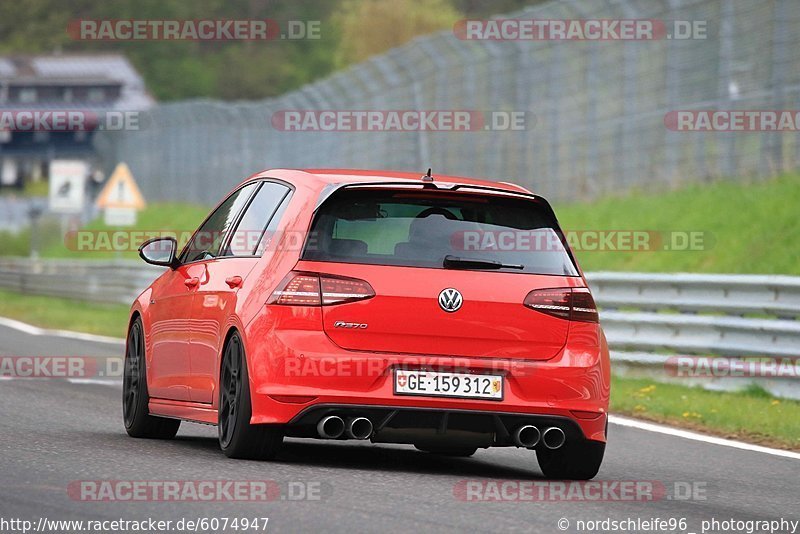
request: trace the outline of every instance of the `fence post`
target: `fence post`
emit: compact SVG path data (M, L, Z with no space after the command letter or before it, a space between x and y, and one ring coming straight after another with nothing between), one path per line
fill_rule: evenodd
M786 104L785 94L786 76L786 70L789 66L787 50L787 42L789 35L788 19L790 15L788 2L793 0L776 0L773 9L773 25L770 94L773 109L782 110ZM764 175L765 170L769 176L784 171L783 153L783 141L784 135L780 132L771 132L763 134L766 142L762 145L762 153L760 174Z
M676 58L677 48L673 41L665 41L666 55L666 71L665 75L666 91L667 112L675 111L678 106L678 87L680 80ZM670 131L664 128L665 144L665 166L661 173L665 182L672 185L679 175L678 166L678 148L677 144L679 133ZM669 0L669 18L680 18L675 15L679 4L679 0Z
M730 109L733 102L733 96L731 92L734 45L734 3L726 0L721 0L720 12L719 67L718 109ZM721 158L720 165L721 174L726 177L734 176L735 162L735 139L731 132L719 132L718 137L721 146L719 152Z
M620 171L621 184L623 188L637 182L638 175L641 171L641 138L637 135L638 111L637 97L638 89L638 51L641 44L635 41L624 41L623 46L623 69L622 92L623 96L622 139L618 161L622 162ZM635 4L623 2L620 6L626 19L635 20L640 16Z
M560 147L559 120L560 97L562 93L562 82L561 77L563 58L563 47L556 43L555 45L551 44L551 57L548 72L548 124L550 131L550 140L548 154L548 179L551 191L556 191L560 176L559 167Z

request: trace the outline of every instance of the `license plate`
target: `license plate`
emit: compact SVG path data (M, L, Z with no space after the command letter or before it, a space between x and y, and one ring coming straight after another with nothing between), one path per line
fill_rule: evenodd
M399 395L412 395L499 400L503 400L504 386L503 376L498 375L454 373L423 371L395 370L394 375L394 394Z

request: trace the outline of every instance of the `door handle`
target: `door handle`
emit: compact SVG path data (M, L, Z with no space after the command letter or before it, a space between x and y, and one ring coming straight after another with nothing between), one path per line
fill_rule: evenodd
M192 277L184 280L184 284L185 284L187 288L193 288L198 286L199 282L199 278L197 277Z
M241 276L234 276L227 278L225 281L228 286L232 289L239 287L241 287L243 280Z

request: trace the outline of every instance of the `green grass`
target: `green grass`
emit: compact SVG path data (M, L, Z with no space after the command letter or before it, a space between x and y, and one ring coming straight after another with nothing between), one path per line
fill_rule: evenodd
M23 194L26 196L35 197L47 197L49 193L49 184L47 180L41 180L36 182L30 181L26 181Z
M44 249L42 253L43 257L65 257L91 259L107 259L111 258L130 259L138 259L137 248L146 237L134 237L135 232L166 233L174 233L178 236L181 247L207 215L209 211L208 207L181 203L153 203L137 214L137 223L130 227L118 227L106 225L101 217L80 229L93 236L89 246L77 251L78 243L69 239ZM108 236L114 231L123 231L125 236L131 236L125 241L130 243L129 250L116 251L110 240L102 241L102 237Z
M0 290L0 316L7 317L45 328L71 330L114 337L125 338L129 307L124 305L91 303L59 298L21 294Z
M0 255L9 256L20 256L24 257L29 255L31 250L32 232L29 227L17 233L13 233L5 231L0 231L0 243L2 243L2 247L0 247ZM37 223L36 237L37 249L41 252L43 250L56 249L63 246L63 240L61 236L61 226L58 221L51 219L41 220Z
M636 193L620 198L609 198L592 203L561 205L554 207L565 231L626 230L640 230L658 232L702 232L706 242L702 250L665 251L661 248L650 251L575 251L581 266L586 271L610 270L615 271L742 273L786 274L800 275L800 174L791 174L775 179L756 183L726 182L692 185L679 190L655 194Z
M633 193L617 198L608 198L589 203L556 205L556 210L565 231L644 231L652 233L650 250L593 251L577 249L576 254L585 271L609 270L616 271L673 272L751 273L800 275L800 218L797 214L800 203L800 174L791 174L775 179L752 183L719 181L714 183L690 185L678 190L659 193ZM139 214L136 226L120 230L133 231L192 232L208 213L208 207L183 203L154 203ZM38 234L42 257L103 259L116 258L137 258L134 250L123 252L69 250L57 228L47 226ZM702 236L703 242L699 250L664 250L655 236L668 236L672 233L696 232ZM15 236L0 233L3 244L0 255L28 255L30 236L27 231ZM82 229L90 231L119 230L107 227L100 218Z
M109 232L122 231L127 237L133 232L171 232L187 238L199 225L209 212L209 207L182 203L154 203L138 214L136 225L129 227L116 227L104 225L102 216L83 227L80 231L86 231L91 237L90 246L82 250L77 250L77 240L62 236L59 224L53 221L42 222L38 234L40 256L47 258L117 259L138 259L136 249L144 238L128 240L130 250L116 251L110 241L102 241L98 238L109 236ZM0 254L11 256L27 256L30 251L30 229L15 235L0 231L0 240L3 244Z
M774 398L758 387L740 392L719 392L670 384L656 383L651 380L613 377L611 412L707 431L727 437L791 449L800 450L800 402Z
M22 189L14 188L0 188L0 195L4 195L20 197L47 197L49 192L49 184L46 178L38 181L26 180Z

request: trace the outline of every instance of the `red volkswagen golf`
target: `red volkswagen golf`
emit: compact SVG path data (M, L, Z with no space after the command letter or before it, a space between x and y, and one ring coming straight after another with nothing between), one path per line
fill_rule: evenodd
M132 305L125 361L123 414L126 431L133 437L172 438L183 420L217 425L221 450L230 458L274 458L286 436L410 444L431 454L470 456L479 448L512 446L535 450L541 470L549 478L590 479L599 471L605 448L610 381L608 348L588 286L546 200L516 185L453 177L379 171L327 170L269 170L248 178L216 207L181 251L172 237L150 240L139 249L145 262L169 267Z

